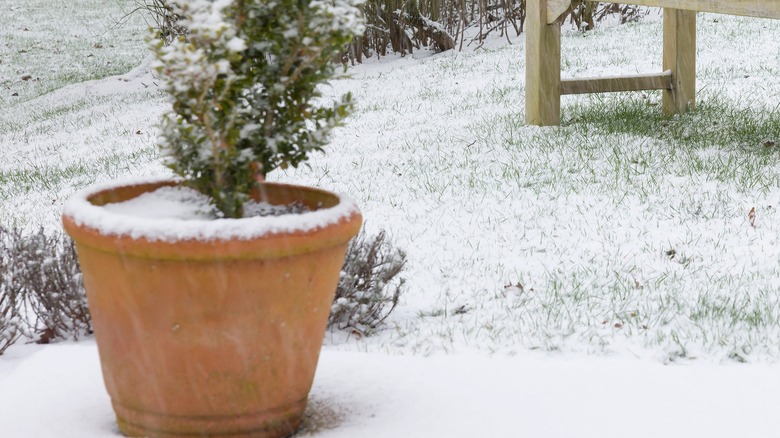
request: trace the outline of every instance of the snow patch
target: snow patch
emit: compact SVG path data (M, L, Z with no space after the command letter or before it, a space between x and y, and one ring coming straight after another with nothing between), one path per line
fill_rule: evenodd
M216 213L207 196L191 188L185 187L163 187L151 192L145 193L135 198L122 202L106 204L103 208L110 212L120 215L134 216L139 218L158 219L203 220L214 220Z

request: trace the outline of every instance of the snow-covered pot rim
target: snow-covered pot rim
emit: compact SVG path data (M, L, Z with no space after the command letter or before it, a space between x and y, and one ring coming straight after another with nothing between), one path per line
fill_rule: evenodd
M66 203L63 212L63 226L77 244L135 257L170 259L229 259L281 257L303 253L347 243L359 230L363 219L358 208L351 198L315 188L275 183L263 183L263 192L270 204L281 204L297 200L312 210L302 213L235 219L194 220L147 218L116 213L101 206L109 203L125 201L161 187L181 185L181 179L161 178L123 180L94 185L79 191Z

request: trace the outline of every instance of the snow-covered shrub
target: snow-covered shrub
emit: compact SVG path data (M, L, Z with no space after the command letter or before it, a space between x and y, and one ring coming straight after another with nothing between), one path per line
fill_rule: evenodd
M365 334L369 333L385 320L397 305L405 280L397 276L406 264L406 253L391 246L387 240L384 231L373 237L367 237L363 230L361 233L351 241L347 254L333 304L328 325L341 329L350 328L355 329Z
M20 315L22 300L18 290L5 281L10 271L6 265L7 261L7 255L5 243L1 239L0 242L0 275L3 281L0 281L0 355L19 338L25 333L23 320ZM0 228L0 234L4 230Z
M25 257L29 260L27 274L23 277L28 290L30 307L38 319L35 325L36 343L47 343L51 340L68 338L76 340L81 336L92 333L92 326L74 244L70 238L65 235L49 235L42 230L26 238L28 251Z
M0 355L11 345L24 335L29 333L26 329L27 325L22 316L22 311L24 300L24 290L15 278L17 269L13 257L14 239L19 233L12 232L0 226Z
M6 340L9 345L23 335L40 343L47 343L53 340L68 338L76 339L93 331L74 246L66 235L49 235L42 229L34 233L27 234L16 228L9 230L0 227L0 314L2 318L0 332L0 345Z
M17 229L8 230L0 227L0 354L21 337L44 344L59 339L77 339L92 332L92 327L74 246L71 240L63 234L48 234L42 230L32 234L26 234ZM406 254L390 245L383 232L368 238L362 230L349 246L327 325L342 329L349 328L368 333L382 322L397 305L404 283L398 275L406 264Z
M318 87L333 76L338 65L334 63L348 42L363 32L363 24L354 0L170 0L169 5L174 14L185 17L181 25L189 30L187 38L179 38L166 46L158 39L149 40L157 60L155 67L173 106L163 118L159 143L168 166L186 180L186 184L209 196L225 217L241 217L244 204L260 179L278 167L297 166L306 160L310 152L321 150L327 141L329 132L340 124L351 108L351 96L347 95L329 105L322 101Z
M23 322L19 317L17 313L18 309L12 307L14 303L1 302L8 297L6 296L0 296L0 356L4 353L6 349L18 340L24 333L24 327Z

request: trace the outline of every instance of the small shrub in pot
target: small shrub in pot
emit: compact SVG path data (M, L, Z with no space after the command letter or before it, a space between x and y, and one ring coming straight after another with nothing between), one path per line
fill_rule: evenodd
M351 107L351 97L348 93L335 103L322 105L319 86L326 82L340 66L334 62L348 42L363 32L359 12L349 0L321 1L282 0L273 2L245 0L180 0L171 2L173 13L185 17L183 24L189 31L188 36L179 38L166 45L160 40L152 41L157 60L155 67L172 102L172 109L163 118L160 142L168 166L185 179L186 184L209 196L225 217L241 217L243 205L256 185L268 173L279 167L297 166L305 161L311 152L321 150L328 140L329 132L341 123Z

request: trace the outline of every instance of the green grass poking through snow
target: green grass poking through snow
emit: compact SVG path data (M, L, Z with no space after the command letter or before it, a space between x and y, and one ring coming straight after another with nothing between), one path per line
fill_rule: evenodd
M420 60L402 59L353 70L353 78L336 81L325 93L354 92L358 109L326 150L303 167L271 175L271 179L325 187L355 197L364 211L369 233L382 229L408 254L406 298L388 321L392 328L372 338L352 341L362 348L425 354L463 348L508 352L529 349L650 355L667 361L696 358L745 360L777 358L780 353L780 85L778 74L780 22L700 14L697 110L681 116L662 117L659 93L645 93L563 97L563 126L543 128L524 125L522 38L510 46L444 54ZM0 30L0 198L2 223L56 228L60 205L77 187L115 177L164 173L154 148L155 124L164 105L152 82L130 90L86 95L65 85L129 71L145 57L143 20L137 19L114 31L110 24L123 13L115 0L25 1L0 0L8 24ZM605 26L587 34L563 34L564 77L657 71L660 66L660 22L653 14L645 21L624 26ZM754 207L757 214L752 224L747 214Z

